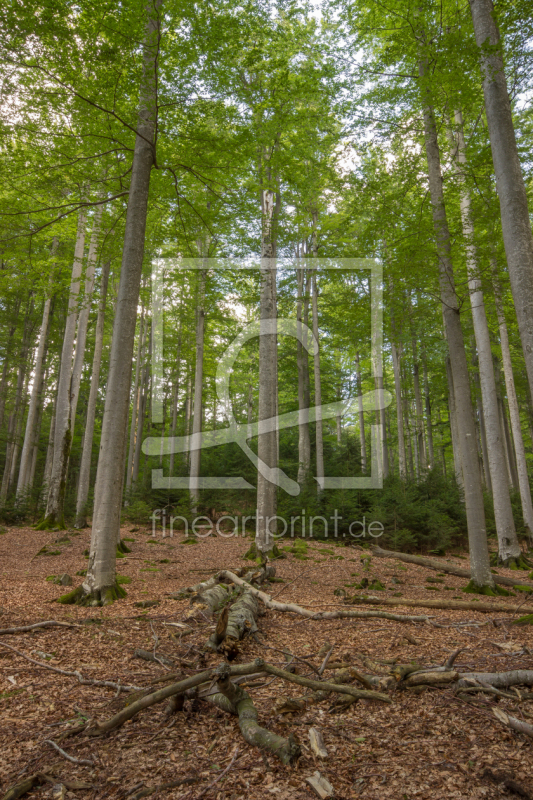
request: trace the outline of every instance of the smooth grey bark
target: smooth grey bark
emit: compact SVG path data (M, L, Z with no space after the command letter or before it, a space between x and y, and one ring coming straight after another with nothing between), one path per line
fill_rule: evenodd
M427 461L424 432L424 416L421 391L420 382L420 372L416 340L413 336L412 342L413 360L413 384L414 388L416 417L415 422L415 431L419 464L419 470L425 472L427 468Z
M314 354L314 403L316 410L315 434L316 438L315 448L316 450L316 470L317 490L319 494L323 490L322 481L324 474L323 433L323 422L319 408L322 403L321 374L320 367L320 348L318 318L318 291L316 275L316 269L313 269L311 281L312 289L312 328L314 337L317 344Z
M30 480L30 475L35 443L35 436L40 409L42 402L42 395L49 326L52 299L49 295L44 302L42 319L35 360L33 383L29 405L23 446L21 456L16 493L18 497L27 492L31 485Z
M47 505L41 527L64 527L63 509L66 486L66 474L71 441L71 419L70 412L72 367L74 344L78 314L78 300L83 264L85 241L86 217L86 209L82 208L79 212L75 247L69 294L68 308L63 340L55 409L55 429L53 463L49 481Z
M307 351L298 338L297 343L298 398L298 406L300 411L308 409L310 405L309 364ZM307 420L299 423L298 449L299 463L297 481L301 487L309 480L311 462L311 452L309 423ZM307 332L309 298L308 297L308 271L301 267L297 272L297 303L296 312L298 329L302 330L302 321L305 326L302 332Z
M366 473L367 469L367 456L365 432L365 426L362 395L362 386L360 362L360 354L357 352L354 359L356 392L358 396L358 409L359 433L361 456L362 473Z
M276 412L277 362L277 334L271 332L273 320L277 320L276 296L275 288L276 272L273 237L274 193L269 189L262 189L261 196L262 230L261 234L260 303L259 376L258 422L275 417ZM272 549L275 519L277 500L276 486L262 472L258 470L257 481L257 513L255 542L257 550L264 559ZM258 437L258 456L272 471L277 471L277 431L275 430L260 433Z
M95 489L95 497L90 552L87 573L82 589L87 601L96 604L107 604L120 594L115 577L117 531L119 527L124 471L124 440L126 436L131 386L132 362L144 251L149 189L152 167L154 163L155 131L157 111L157 61L159 49L161 0L155 0L146 4L147 22L143 51L143 69L140 87L140 101L126 220L122 263L111 345L110 361Z
M172 395L171 434L170 432L171 437L175 437L176 433L177 419L177 409L180 385L181 353L181 315L180 313L178 332L178 338L176 360L176 376L173 384ZM174 468L174 452L172 451L169 457L169 475L172 476Z
M533 538L533 508L527 468L527 464L517 396L515 386L507 325L504 311L501 286L495 260L491 259L492 281L499 328L503 367L514 445L523 518L530 539Z
M47 370L43 376L41 394L41 401L38 406L38 414L35 428L33 449L29 471L28 486L28 490L32 489L34 485L39 446L39 441L43 415L44 411L44 398L47 380Z
M433 467L434 463L434 449L432 423L431 401L430 394L425 346L422 346L422 353L423 374L424 386L425 410L426 416L427 434L428 456L428 466Z
M448 355L445 362L448 387L448 413L454 465L454 471L457 483L464 492L464 487L459 434L455 401L455 396L450 358Z
M129 445L126 475L126 487L127 491L131 490L133 465L135 449L137 424L139 415L142 388L140 384L141 372L145 353L146 339L148 328L148 320L144 320L144 308L143 306L139 326L139 332L137 352L133 393L133 399L130 428Z
M469 541L471 575L473 584L477 587L495 587L490 567L481 479L476 441L476 431L470 393L470 383L458 302L455 286L450 237L444 201L440 154L434 112L428 89L428 65L425 59L419 60L419 74L422 86L425 148L427 159L429 186L438 259L440 291L445 326L450 356L460 446Z
M55 431L55 410L51 417L45 466L43 474L43 492L41 496L41 503L45 506L47 495L48 497L48 485L49 485L52 468Z
M509 492L505 479L505 464L504 443L498 415L498 404L489 330L479 269L477 249L474 240L474 229L472 217L470 192L466 183L465 169L467 161L463 127L462 113L457 109L454 114L456 129L452 140L456 148L453 156L455 171L460 189L460 208L463 234L465 241L467 273L475 339L478 353L479 379L481 391L488 460L499 549L499 559L505 563L510 559L519 558L521 551L516 533Z
M390 471L389 456L387 436L386 413L386 409L382 407L377 413L380 431L380 447L378 447L379 468L383 477L384 478L388 477ZM375 375L374 382L376 391L383 392L384 388L383 374Z
M139 402L134 455L132 471L132 485L135 486L138 482L142 451L142 446L143 434L149 395L150 395L150 366L152 350L152 329L146 320L146 334L147 339L144 354L144 364L139 389Z
M533 239L525 184L518 153L510 101L504 68L502 48L492 0L470 0L470 5L476 41L480 50L479 55L483 81L484 100L497 188L499 198L503 237L509 272L510 280L529 383L533 388Z
M90 487L90 473L96 411L96 405L98 396L101 362L102 358L104 335L105 312L110 264L110 259L103 264L101 273L99 306L95 334L95 342L92 366L91 379L86 418L82 454L80 463L77 495L75 528L83 528L87 526L87 504Z
M84 295L78 317L78 325L70 391L70 409L71 435L73 435L81 381L81 377L85 356L85 352L88 324L94 287L94 280L97 258L97 252L103 206L97 206L94 215L86 267L85 278Z
M407 476L407 467L404 428L404 422L402 404L401 379L400 347L391 341L391 346L395 388L396 410L397 416L398 445L399 467L399 474L401 479L405 480Z
M203 401L204 351L205 323L205 293L207 270L201 269L198 275L199 280L196 313L194 398L192 434L200 436L202 428ZM198 482L201 466L201 449L191 449L189 474L190 482L190 493L193 500L193 513L197 513L197 505L200 499L200 492L198 488ZM208 254L209 238L200 243L201 256L204 264Z
M476 390L475 395L482 454L483 472L485 479L485 484L490 494L492 494L492 487L491 476L489 466L488 448L487 441L483 405L481 399L481 394L479 376L476 370L477 364L477 353L473 353L473 357L474 373L473 378Z

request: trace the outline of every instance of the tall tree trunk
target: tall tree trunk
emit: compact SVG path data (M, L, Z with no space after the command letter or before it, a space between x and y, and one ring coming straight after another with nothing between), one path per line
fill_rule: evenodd
M202 428L203 401L204 353L205 319L205 301L206 269L201 269L198 276L199 280L196 311L195 356L194 402L192 434L200 436ZM193 500L193 513L197 513L197 505L200 499L200 491L197 485L201 467L201 449L192 449L190 453L190 493ZM204 263L208 254L209 240L207 236L205 241L200 243L200 255Z
M415 398L416 420L416 431L417 445L419 460L420 471L425 472L427 468L427 460L425 447L424 426L424 418L420 382L420 374L418 357L416 340L413 336L412 342L413 358L413 381Z
M502 47L492 0L470 0L470 6L483 77L485 107L500 206L503 237L518 324L530 387L533 387L533 240L525 184L520 164L504 67Z
M461 453L460 439L455 401L455 395L450 357L446 356L446 371L448 387L448 413L454 465L454 471L457 483L464 492L464 486Z
M73 265L72 270L66 323L64 332L55 409L55 429L53 461L48 490L48 499L44 518L38 527L44 529L58 526L64 528L63 508L66 489L66 475L72 435L70 410L73 351L78 313L78 300L83 264L87 210L83 208L79 213Z
M132 485L133 465L136 440L136 433L140 409L142 389L142 367L145 356L145 351L148 326L148 321L144 317L144 308L143 306L139 326L139 332L134 382L132 410L130 428L129 446L126 475L126 490L129 491Z
M90 475L96 408L97 403L104 336L105 311L110 264L109 260L103 264L101 276L99 304L95 335L95 342L92 366L91 380L87 410L82 454L80 463L77 496L75 528L83 528L87 526L87 504L90 486Z
M150 391L150 368L152 348L152 332L147 319L146 326L146 334L147 339L146 343L144 363L139 390L139 403L134 455L132 471L132 484L134 488L138 482L140 465L142 452L142 445L148 398Z
M131 386L132 363L144 249L150 180L154 156L155 128L157 109L157 60L159 49L161 0L155 0L146 6L147 25L143 51L143 70L140 89L140 104L128 202L122 263L111 346L110 361L95 489L95 496L90 553L86 578L82 586L83 602L94 604L107 604L124 592L116 583L115 571L117 530L120 524L121 495L124 473L124 439L126 435Z
M360 362L360 354L357 352L354 359L355 373L355 380L356 390L358 397L358 408L359 430L361 457L361 462L362 472L366 474L367 468L367 457L365 431L365 426L362 395L362 386Z
M297 343L298 398L299 411L309 409L310 405L309 366L308 352L298 338ZM298 453L299 459L297 482L301 487L309 480L311 456L309 421L299 423ZM309 302L308 295L308 282L309 272L302 267L297 270L297 323L301 331L303 322L307 327ZM307 328L303 328L304 334Z
M485 484L488 490L492 495L492 487L491 476L489 466L489 461L487 440L483 405L481 401L480 393L479 376L476 371L474 373L474 381L476 388L476 393L475 391L480 436L482 452L483 470L485 478ZM476 362L477 360L477 353L476 355Z
M488 453L488 460L493 496L495 519L499 548L499 560L505 564L521 555L521 551L516 534L509 492L505 482L504 445L498 415L498 405L489 331L478 264L477 250L474 240L474 232L471 209L471 199L464 172L466 163L466 148L464 139L462 113L457 110L455 114L457 148L454 157L455 169L461 192L460 205L463 235L465 239L467 272L474 331L478 354L480 383Z
M41 401L38 406L38 412L37 421L35 427L34 442L30 468L29 471L28 490L32 489L34 485L37 462L39 450L39 442L44 410L44 400L48 375L48 371L46 371L43 377L41 392Z
M443 194L443 186L440 157L434 113L428 90L428 67L427 62L423 57L419 63L419 70L423 91L425 146L427 159L430 194L439 266L440 291L449 350L459 433L469 540L471 575L473 588L482 590L493 589L495 584L490 568L485 519L483 495L476 442L475 423L471 401L469 377L451 256L451 245Z
M429 386L426 354L425 345L422 349L423 376L424 380L424 390L425 406L427 429L428 461L429 466L433 467L434 463L434 449L432 423L432 418L430 392Z
M178 328L178 338L176 360L176 375L172 390L172 400L171 433L171 437L175 437L176 433L177 417L177 408L180 385L181 355L181 315L180 313ZM169 457L169 475L172 476L174 469L174 451L172 450Z
M33 384L26 423L25 433L21 456L17 488L17 497L21 496L31 487L30 474L35 442L38 417L43 399L42 395L49 326L51 314L52 300L50 295L45 299L36 355L34 370Z
M404 428L404 421L402 405L401 376L401 357L400 346L391 341L391 347L395 385L397 423L398 441L399 469L399 475L402 480L406 480L407 476L407 467Z
M501 287L495 261L491 259L492 279L499 328L503 367L516 457L518 478L521 500L523 518L530 540L533 541L533 508L529 483L525 450L518 403L514 380L509 341L507 325L504 312Z
M260 280L261 280L260 297L259 382L258 422L274 418L276 411L277 361L277 336L273 329L276 324L277 316L275 284L276 280L276 266L274 256L273 227L274 205L274 193L269 189L263 189L261 193L262 233ZM276 485L267 478L262 472L258 470L257 481L257 512L255 544L262 559L266 558L272 549L277 500ZM275 429L271 431L261 432L258 437L258 458L273 471L277 471L277 438Z

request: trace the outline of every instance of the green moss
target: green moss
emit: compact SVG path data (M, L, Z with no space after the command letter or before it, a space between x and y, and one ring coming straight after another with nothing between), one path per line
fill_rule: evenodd
M123 554L132 552L131 551L131 550L124 542L124 540L120 540L118 544L117 545L117 551L119 551Z
M49 575L51 576L47 576L45 580L48 582L52 582L55 581L56 577L56 575Z
M63 604L78 604L84 593L81 585L74 589L70 592L63 595L57 598L57 602Z
M440 591L440 587L432 586L428 586L427 585L426 590L431 591Z
M376 591L384 591L385 587L378 579L374 579L370 584L368 588L371 590Z
M472 579L462 590L463 593L476 594L492 597L499 596L509 596L509 592L501 587L496 585L494 587L477 585Z
M512 590L523 592L530 593L533 591L530 587L522 585L514 585Z
M170 563L170 559L162 559L158 561L162 564L166 564Z
M120 585L124 585L131 584L133 579L129 576L119 575L117 573L116 580L117 584Z
M79 576L86 576L88 570L84 569L76 572L76 575Z
M121 599L127 596L126 591L116 582L111 586L85 594L82 586L77 587L72 591L58 598L57 601L63 604L75 604L83 606L104 606L112 604L116 600Z
M513 621L512 624L521 625L533 625L533 614L530 614L523 616L518 619Z
M125 537L120 541L124 542L128 542L135 543L136 541L135 539L127 537Z
M444 580L437 578L429 576L427 577L426 578L426 582L430 583L434 583L443 584L444 582Z

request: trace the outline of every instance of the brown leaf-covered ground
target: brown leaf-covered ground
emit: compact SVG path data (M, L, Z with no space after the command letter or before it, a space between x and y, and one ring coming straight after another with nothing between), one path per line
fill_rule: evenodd
M263 725L282 735L296 734L304 752L295 767L285 767L244 743L236 719L198 700L170 720L163 720L164 703L149 708L105 738L89 738L83 735L67 738L62 745L71 756L94 761L94 767L69 763L44 742L87 717L108 718L122 706L126 693L118 699L112 689L89 686L30 663L1 645L8 644L33 658L67 670L79 669L83 676L148 687L165 669L133 657L135 648L153 649L156 636L159 654L195 661L201 666L217 664L221 657L202 653L215 621L198 614L189 620L189 601L168 599L167 595L210 576L216 569L241 567L250 539L209 537L194 545L182 544L182 537L153 539L149 528L132 532L129 525L122 533L130 542L131 554L117 562L119 574L131 577L126 599L101 610L53 603L66 589L46 581L46 576L69 573L77 584L83 579L74 574L85 567L90 532L46 533L27 528L9 528L0 538L0 629L50 619L79 623L82 627L42 630L0 637L0 795L25 776L50 767L59 779L85 781L93 788L69 790L68 798L124 798L133 787L153 786L191 776L199 779L192 785L161 791L153 797L220 800L315 797L304 779L318 769L334 786L337 798L410 799L519 797L490 778L487 772L505 773L533 794L533 740L510 732L495 719L490 707L470 706L443 688L419 694L397 690L388 706L360 700L342 714L330 712L331 700L310 707L306 713L276 716L273 708L276 697L302 694L301 688L278 679L264 687L250 690ZM508 614L428 610L435 620L446 625L468 620L489 624L465 628L400 623L378 619L314 621L286 613L268 612L258 620L263 644L245 639L238 660L245 663L259 656L283 666L283 648L320 666L319 649L327 642L334 646L332 661L344 659L359 667L358 654L423 664L441 664L458 646L466 648L455 663L459 671L496 671L533 667L533 628L511 625ZM277 562L277 576L285 580L268 588L272 596L318 610L330 610L343 605L333 590L367 576L380 578L387 596L472 599L459 592L465 581L448 575L438 584L425 581L437 573L394 561L373 558L370 573L363 573L359 550L311 541L305 560L291 555ZM320 727L330 756L320 763L309 748L308 729ZM164 623L188 620L195 631L180 640L178 630ZM26 797L49 797L50 784L33 789ZM230 763L237 748L239 752L230 770L211 789L205 790ZM521 717L514 700L499 700L499 706ZM533 723L533 703L522 703L523 718ZM159 605L144 610L134 605L141 600L159 600ZM398 606L398 614L426 613ZM448 556L459 566L467 566L467 560ZM518 605L523 595L503 601ZM499 570L518 579L526 574ZM310 674L302 663L297 672ZM46 544L49 554L37 554ZM401 637L406 632L415 644ZM54 542L66 535L70 541Z

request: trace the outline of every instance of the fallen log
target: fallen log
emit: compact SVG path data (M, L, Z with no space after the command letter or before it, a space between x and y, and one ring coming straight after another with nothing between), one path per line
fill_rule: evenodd
M350 695L357 699L361 699L376 700L381 702L390 703L392 702L388 696L379 692L362 689L357 689L349 685L318 681L293 674L264 662L262 668L267 673L284 679L290 682L316 690L323 691L327 693L336 692Z
M399 598L386 598L353 596L351 599L344 601L348 604L353 604L399 606L415 607L448 610L462 610L477 611L485 613L507 613L513 615L517 613L518 607L499 603L478 602L474 601L467 602L463 601L443 600L415 600ZM526 610L533 613L533 609Z
M246 589L253 595L264 603L267 608L283 612L290 612L295 613L313 620L336 619L347 618L354 619L383 618L395 621L407 622L424 622L428 619L428 615L419 615L415 616L394 614L385 612L376 611L358 612L341 609L333 612L316 612L299 606L295 604L284 604L272 599L268 594L257 589L230 571L224 569L219 576L229 579L236 585Z
M469 580L471 579L471 574L469 570L462 569L446 562L427 558L384 549L374 544L371 548L372 554L378 557L396 559L408 563L413 564L437 571L454 575ZM528 583L518 579L509 578L493 574L494 583L504 586L512 587L516 585L527 587L533 592L533 584Z
M464 673L459 676L458 687L470 686L473 681L484 683L497 688L503 689L517 685L533 685L533 670L527 670L519 669L505 672L493 673Z
M426 672L419 672L407 676L404 681L404 685L408 686L429 685L444 685L456 681L459 675L456 671L436 672L438 671L428 671Z
M531 738L533 738L533 725L532 725L507 714L501 709L495 706L492 710L495 717L502 723L516 732L525 734Z
M300 756L301 751L299 746L292 735L286 739L263 728L257 723L257 711L248 693L239 686L232 683L230 679L231 669L227 663L223 663L216 669L217 687L220 693L226 698L233 708L239 719L239 727L246 742L251 745L270 752L278 758L284 764L290 764Z

